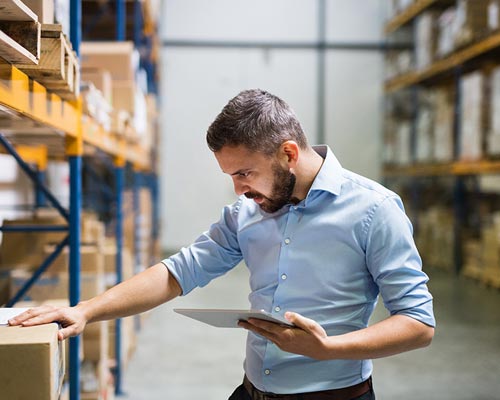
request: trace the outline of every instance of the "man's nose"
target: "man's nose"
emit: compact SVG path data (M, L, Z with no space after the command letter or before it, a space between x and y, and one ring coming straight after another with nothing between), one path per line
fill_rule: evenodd
M237 181L235 178L233 181L234 189L235 193L239 196L244 194L249 191L250 187L249 189L248 185L247 185Z

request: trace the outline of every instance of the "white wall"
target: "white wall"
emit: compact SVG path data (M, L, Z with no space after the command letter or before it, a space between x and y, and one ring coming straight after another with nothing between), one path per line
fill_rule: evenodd
M298 115L311 142L317 142L317 55L315 50L202 48L196 47L168 47L163 49L162 86L162 139L160 163L161 175L162 245L165 250L174 250L189 243L219 217L221 207L235 200L230 178L221 173L213 156L206 146L205 137L206 129L229 99L243 89L259 87L278 95L288 102ZM239 0L165 0L162 33L163 37L172 40L206 41L313 42L317 40L317 0L261 0L250 2ZM345 167L375 178L379 168L380 108L382 77L382 56L378 52L340 51L329 50L327 54L326 107L326 138ZM327 41L379 41L381 36L383 0L328 0L327 5Z

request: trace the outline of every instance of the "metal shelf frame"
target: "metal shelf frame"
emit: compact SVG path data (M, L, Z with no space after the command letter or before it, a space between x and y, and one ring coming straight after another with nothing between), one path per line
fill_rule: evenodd
M82 181L83 157L88 147L96 149L113 162L114 190L103 191L108 196L112 195L115 204L116 240L117 245L116 266L117 283L122 282L123 218L123 194L126 184L126 166L133 166L134 213L139 211L139 188L143 186L150 188L154 202L153 213L158 216L158 186L157 177L152 171L150 151L137 144L132 144L107 132L93 120L83 116L81 98L71 102L63 100L10 64L0 60L0 114L12 118L13 125L0 131L0 143L8 154L12 155L34 184L35 196L35 208L50 204L67 220L67 225L55 226L0 226L1 231L64 232L69 233L36 270L17 294L10 299L7 305L11 306L21 299L42 274L46 271L66 246L69 246L69 300L72 307L80 302L81 290L80 226L82 209ZM70 170L70 193L69 210L62 206L44 184L47 155L67 158ZM80 355L81 337L70 338L69 355L69 396L71 400L80 400ZM150 32L145 31L145 21L139 0L134 0L134 43L139 46L151 48L152 44L151 35L155 34L151 20L147 25ZM75 51L79 57L82 36L82 0L70 0L70 40ZM115 373L115 391L117 395L123 395L121 340L121 319L116 321L115 351L117 362ZM125 40L125 0L117 0L117 17L116 32L117 40ZM153 62L141 60L148 73L148 82L152 93L156 93L155 66ZM153 217L153 238L157 238L159 230L157 217ZM137 247L139 238L136 230L135 242ZM33 151L34 145L41 145L39 149ZM33 162L38 168L31 168ZM136 227L139 218L136 213ZM21 148L28 142L28 147Z

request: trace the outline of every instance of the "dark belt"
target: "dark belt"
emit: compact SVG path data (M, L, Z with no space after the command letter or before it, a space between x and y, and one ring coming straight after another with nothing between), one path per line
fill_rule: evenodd
M331 400L352 400L370 391L372 386L371 381L371 377L367 380L358 384L348 387L322 391L293 394L276 394L267 392L263 392L259 390L250 382L245 375L243 382L244 386L253 400Z

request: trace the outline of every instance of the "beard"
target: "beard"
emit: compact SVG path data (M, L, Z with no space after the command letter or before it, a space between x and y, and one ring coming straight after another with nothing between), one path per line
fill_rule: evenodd
M279 163L275 163L272 168L274 177L273 187L269 197L257 192L249 192L245 193L245 196L250 199L257 197L261 197L265 200L258 206L264 211L268 213L273 213L279 210L284 206L291 203L296 203L298 199L292 199L292 196L296 181L296 176L287 169L282 168Z

